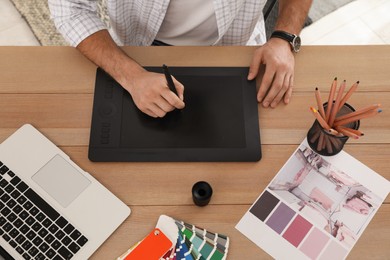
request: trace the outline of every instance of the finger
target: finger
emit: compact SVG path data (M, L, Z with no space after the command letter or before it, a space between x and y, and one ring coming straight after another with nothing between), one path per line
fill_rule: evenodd
M272 101L270 106L273 108L275 108L279 103L282 99L285 94L288 90L290 86L290 76L286 75L283 82L282 87L279 92Z
M173 77L173 79L177 93L179 98L183 101L184 101L184 85L182 84Z
M251 62L247 79L249 80L253 80L257 75L261 64L262 54L261 50L260 48L256 50Z
M272 102L275 98L282 88L284 82L285 74L277 73L279 74L275 74L275 76L271 86L265 98L264 97L263 105L264 107L268 107Z
M168 102L167 99L162 96L159 97L159 98L154 101L155 106L156 105L162 110L166 113L171 111L175 109L175 107ZM173 92L166 90L161 93L161 95L169 96L173 95L172 96L176 97L176 99L180 101L180 100Z
M162 109L161 109L159 105L155 104L151 104L151 106L149 108L150 111L156 115L156 116L161 118L165 116L167 112L166 112Z
M288 104L290 101L292 95L294 83L294 76L293 74L290 78L290 84L289 88L286 93L284 97L284 100L285 104Z
M152 111L153 110L147 109L143 111L142 112L154 118L155 118L159 117Z
M175 94L171 91L167 89L167 90L162 92L161 95L164 100L172 107L172 111L175 108L179 109L183 109L185 107L185 103Z
M266 66L264 74L262 79L260 85L258 92L257 97L258 102L263 102L263 106L267 107L268 107L268 104L265 106L264 102L264 98L266 95L271 86L271 85L274 80L275 75L276 71L269 66Z
M274 67L270 67L269 72L267 71L267 67L264 74L263 79L261 83L259 91L258 96L263 104L263 107L268 107L272 102L280 90L284 80L284 74L280 74L282 73L276 71Z

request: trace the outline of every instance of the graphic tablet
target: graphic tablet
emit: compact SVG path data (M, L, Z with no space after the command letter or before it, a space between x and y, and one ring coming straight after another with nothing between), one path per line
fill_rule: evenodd
M242 67L170 67L171 74L185 86L184 96L185 108L181 110L174 110L162 118L153 118L143 113L137 108L128 92L100 68L97 69L89 149L89 160L94 161L121 161L125 162L170 161L256 161L261 159L261 152L258 113L258 104L256 98L256 88L255 81L247 81L248 68ZM162 73L162 67L145 67L150 71Z

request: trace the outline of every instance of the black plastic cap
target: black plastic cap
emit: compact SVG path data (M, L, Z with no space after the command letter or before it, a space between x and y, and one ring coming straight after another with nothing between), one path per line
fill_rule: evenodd
M204 206L208 204L211 198L213 192L212 188L207 182L203 181L198 181L200 182L195 183L192 188L192 195L194 203L198 206Z

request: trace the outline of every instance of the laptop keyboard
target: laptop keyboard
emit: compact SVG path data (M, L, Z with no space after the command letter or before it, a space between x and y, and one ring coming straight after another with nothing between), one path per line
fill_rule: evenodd
M70 259L87 243L88 239L34 191L13 172L7 166L0 162L0 236L6 241L25 259Z

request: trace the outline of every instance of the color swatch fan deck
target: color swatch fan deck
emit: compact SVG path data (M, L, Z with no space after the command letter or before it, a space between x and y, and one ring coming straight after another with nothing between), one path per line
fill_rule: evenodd
M143 259L170 260L198 260L222 260L226 259L229 245L229 238L224 235L210 232L205 229L172 218L165 215L161 215L155 229L146 237L131 248L116 260L127 260L140 259L139 256Z

